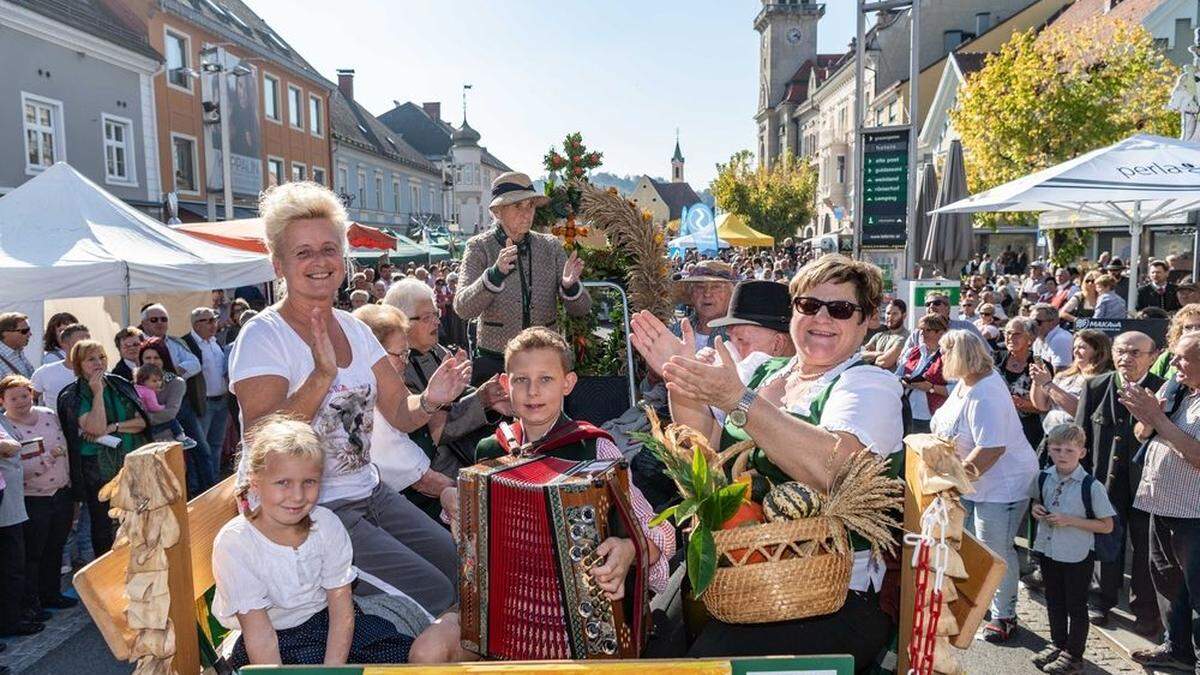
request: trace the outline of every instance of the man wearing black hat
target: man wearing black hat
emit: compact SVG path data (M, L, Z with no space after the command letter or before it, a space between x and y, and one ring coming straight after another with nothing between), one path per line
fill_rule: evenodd
M736 351L735 356L740 357L739 368L757 353L769 358L795 355L795 346L789 333L791 311L790 298L787 286L769 280L747 280L739 283L734 290L725 317L708 322L712 328L725 327L730 343ZM760 364L765 358L754 357Z

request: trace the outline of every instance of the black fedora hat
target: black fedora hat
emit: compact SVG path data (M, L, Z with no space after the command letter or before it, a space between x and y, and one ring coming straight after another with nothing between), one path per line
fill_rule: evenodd
M782 332L788 332L791 313L791 300L787 286L778 282L765 280L748 280L738 283L732 294L728 311L725 317L709 322L710 327L717 327L737 325L754 325Z

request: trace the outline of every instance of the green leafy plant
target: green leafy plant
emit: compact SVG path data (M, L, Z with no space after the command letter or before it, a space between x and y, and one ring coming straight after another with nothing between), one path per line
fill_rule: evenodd
M677 484L684 499L678 504L670 507L657 515L650 523L654 527L670 518L678 525L692 524L686 554L688 576L694 596L699 598L712 582L717 568L717 556L713 533L735 514L746 496L748 483L729 483L721 467L710 463L704 447L699 444L693 446L690 461L682 454L669 448L654 435L636 432L631 435L646 446L664 465L664 472Z

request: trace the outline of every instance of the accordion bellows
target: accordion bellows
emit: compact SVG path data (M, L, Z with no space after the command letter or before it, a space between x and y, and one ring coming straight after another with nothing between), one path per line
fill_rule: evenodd
M460 617L463 647L486 658L514 660L637 658L649 634L647 544L629 499L629 477L624 462L606 460L577 462L550 457L504 457L461 470L458 479L460 506ZM593 549L611 535L631 538L637 551L622 600L611 602L593 580L588 568L598 563Z

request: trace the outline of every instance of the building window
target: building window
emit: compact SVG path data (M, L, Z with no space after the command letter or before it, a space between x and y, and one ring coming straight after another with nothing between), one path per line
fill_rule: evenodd
M383 207L383 178L381 174L377 174L374 178L374 183L376 200L375 201L376 209L382 211Z
M842 155L838 155L836 159L837 173L837 180L839 184L844 184L846 176L846 156Z
M312 180L317 183L322 185L326 185L326 172L324 168L316 167L314 166L312 170Z
M301 89L293 86L289 85L288 90L289 116L289 121L292 127L303 130L304 126L302 101L303 99Z
M398 213L401 209L401 195L400 180L394 178L392 182L393 198L393 211Z
M22 93L23 120L26 151L26 173L32 175L38 173L54 163L65 159L64 145L62 141L62 103L58 101Z
M420 212L420 206L419 202L420 198L419 187L418 185L410 185L410 214L416 214Z
M136 184L136 175L133 165L134 156L132 143L133 127L131 120L124 118L102 114L105 160L106 182L130 185Z
M965 32L961 30L948 30L943 32L943 52L947 53L953 50L960 44L964 42L966 38Z
M348 194L348 169L344 166L339 166L337 169L337 191L341 194Z
M164 35L166 58L167 81L170 86L192 93L192 78L182 71L190 67L190 38L184 34L167 29Z
M279 98L279 79L264 72L263 81L264 111L265 116L269 119L277 122L281 120L279 107L280 103Z
M429 187L427 195L428 199L426 211L429 213L434 213L435 209L434 206L436 202L435 190L431 187Z
M280 185L287 181L284 172L284 159L275 157L269 157L267 161L268 175L268 186L275 185Z
M175 190L194 194L200 192L197 181L198 167L197 169L196 138L172 133L172 149Z
M358 208L366 208L366 173L362 170L357 170L357 198Z
M323 136L323 126L322 103L319 97L310 95L309 100L309 119L310 131L312 135L319 137Z
M292 172L292 181L298 182L306 180L307 176L307 168L304 164L293 162L291 166Z

